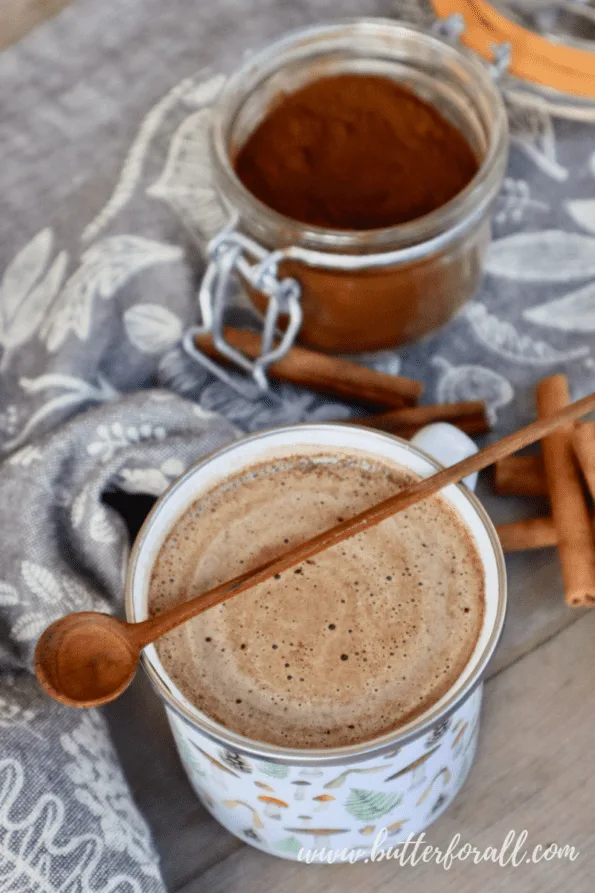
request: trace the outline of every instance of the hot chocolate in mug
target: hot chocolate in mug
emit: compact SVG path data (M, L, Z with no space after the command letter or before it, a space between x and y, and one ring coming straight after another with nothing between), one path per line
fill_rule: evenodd
M390 732L355 745L313 749L286 748L252 740L223 727L191 703L168 676L153 644L142 652L142 664L164 705L180 756L191 783L202 803L225 828L246 842L270 854L296 860L300 851L328 848L353 854L360 859L368 857L378 833L386 829L385 846L393 845L427 828L454 800L469 773L477 746L482 696L482 678L501 634L506 608L506 580L504 560L497 534L485 511L472 492L475 479L445 488L441 493L473 539L483 568L485 603L480 633L470 658L454 684L424 712ZM445 424L430 425L409 442L390 435L344 424L306 424L271 430L238 440L190 468L158 501L140 532L131 555L126 588L126 620L136 622L147 619L151 573L162 544L182 515L199 499L230 478L258 464L288 453L342 450L392 462L423 477L474 452L476 446L459 430Z

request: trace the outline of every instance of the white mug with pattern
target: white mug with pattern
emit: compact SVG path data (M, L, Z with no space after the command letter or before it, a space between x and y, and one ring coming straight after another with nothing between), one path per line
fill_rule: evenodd
M164 705L180 755L191 783L203 804L223 826L246 842L269 853L291 859L312 851L334 850L362 860L368 857L380 832L387 847L427 828L449 805L462 787L475 756L481 707L483 674L500 637L506 609L506 577L503 557L496 532L481 505L471 491L475 480L445 488L443 494L473 537L483 564L485 579L485 610L481 631L471 658L455 684L431 708L396 730L358 745L314 750L284 748L248 739L220 725L191 704L168 676L153 645L144 650L141 661ZM291 447L292 454L313 449L359 451L393 461L424 477L441 467L434 457L449 465L476 450L472 442L458 430L444 424L432 425L420 432L411 443L383 433L349 425L321 423L279 428L241 439L197 464L182 476L157 503L139 535L131 556L126 589L127 620L138 621L147 618L149 586L153 564L163 542L180 516L202 495L228 478Z

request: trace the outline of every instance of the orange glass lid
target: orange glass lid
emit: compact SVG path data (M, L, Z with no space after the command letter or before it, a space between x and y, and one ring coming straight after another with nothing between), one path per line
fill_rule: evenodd
M516 78L572 96L595 101L595 3L590 0L500 0L491 3L486 0L431 0L435 11L441 20L458 13L463 19L466 27L460 37L463 43L489 61L494 59L494 47L508 44L511 50L508 72Z

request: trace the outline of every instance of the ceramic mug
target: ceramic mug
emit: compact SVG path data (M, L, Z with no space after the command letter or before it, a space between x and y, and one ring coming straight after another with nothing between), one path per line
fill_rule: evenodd
M470 490L473 480L445 488L443 494L472 535L482 561L485 578L485 613L477 644L466 666L454 685L430 708L395 731L357 745L324 749L290 749L250 740L223 727L193 706L167 675L153 644L143 651L142 664L162 701L184 766L193 787L203 804L227 830L265 852L296 860L302 851L329 848L362 860L368 856L380 832L387 847L422 831L450 805L462 786L472 764L476 748L482 697L482 677L502 631L506 604L505 564L497 535L486 512ZM471 440L445 423L427 427L411 443L387 434L345 424L306 424L270 430L238 440L190 468L158 501L141 530L131 556L126 585L126 612L128 621L146 620L151 572L159 550L178 519L198 498L229 478L260 462L309 451L341 449L394 462L425 478L441 467L429 452L448 465L476 450Z

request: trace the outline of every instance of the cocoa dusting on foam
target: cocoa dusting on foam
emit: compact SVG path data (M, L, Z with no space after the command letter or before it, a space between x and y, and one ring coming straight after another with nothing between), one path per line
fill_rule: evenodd
M484 613L484 580L480 557L469 533L445 501L434 496L187 623L156 642L158 653L169 675L192 703L228 728L256 740L287 747L334 747L362 742L396 728L436 702L460 675L477 642ZM249 569L398 491L415 479L411 473L387 462L335 453L286 458L257 465L201 498L178 522L159 553L151 580L150 605L153 613Z

